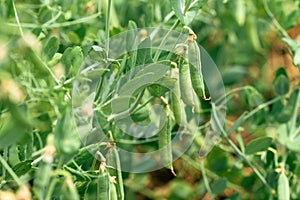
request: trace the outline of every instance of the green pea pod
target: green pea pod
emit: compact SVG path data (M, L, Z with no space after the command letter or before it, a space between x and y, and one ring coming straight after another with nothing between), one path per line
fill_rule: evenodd
M259 38L259 34L257 28L257 22L255 17L255 13L254 13L247 15L247 30L248 36L252 45L254 49L254 50L259 51L261 50L261 43Z
M48 185L50 181L52 171L52 167L50 163L48 163L42 162L39 166L38 170L36 172L36 177L34 181L34 185L33 190L38 198L39 199L45 199L45 189Z
M201 58L200 49L196 41L191 41L188 47L188 58L190 73L192 85L198 97L201 98L207 99L205 95L205 88L204 81L203 77L202 70Z
M123 180L122 176L120 160L119 161L119 156L117 148L115 144L112 144L112 146L109 150L107 157L107 164L111 166L115 167L115 169L111 170L111 175L115 176L116 178L116 185L117 199L120 200L124 200L124 195Z
M190 73L189 66L188 64L184 64L179 67L179 80L181 95L181 97L184 103L187 105L193 106L194 104L193 94L193 90Z
M118 200L118 198L117 194L116 185L112 182L110 182L110 200Z
M89 183L85 192L84 199L110 199L110 184L109 175L107 172L103 172L105 173L101 174L95 179Z
M61 192L60 199L62 200L66 200L70 199L75 200L80 200L80 198L77 190L71 178L71 175L70 177L66 177L65 183L64 184L62 188L61 187Z
M164 166L165 164L167 168L171 170L171 172L175 175L174 169L172 163L173 159L172 155L171 136L171 130L170 117L168 112L167 114L166 121L162 121L164 124L162 128L159 132L158 135L159 139L158 144L159 142L159 147L161 162Z
M278 183L278 189L277 187L278 191L277 191L278 193L278 200L289 200L290 198L290 192L288 179L283 171L279 176Z
M234 15L235 19L239 26L243 26L245 22L246 16L246 6L244 0L237 0L232 2L235 4L235 8Z
M196 93L195 92L194 90L193 92L193 98L194 102L193 107L193 112L196 113L200 113L200 102L198 97Z
M175 120L175 121L178 125L182 125L186 123L186 116L184 108L184 105L182 105L179 82L179 72L178 68L172 68L171 71L171 78L175 78L176 80L173 91L172 90L171 97L171 107Z

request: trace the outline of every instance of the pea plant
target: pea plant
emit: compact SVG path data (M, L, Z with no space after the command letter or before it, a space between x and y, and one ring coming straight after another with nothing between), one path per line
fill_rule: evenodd
M298 199L300 195L299 181L300 109L299 73L300 59L300 45L296 36L290 34L290 29L296 29L300 13L299 0L275 1L226 0L222 1L204 0L153 0L149 1L133 0L75 0L69 1L55 0L14 1L14 0L0 1L0 130L0 199L165 199L277 199L281 200ZM275 54L286 62L272 62L272 54L285 51L284 55ZM278 43L281 49L274 49Z

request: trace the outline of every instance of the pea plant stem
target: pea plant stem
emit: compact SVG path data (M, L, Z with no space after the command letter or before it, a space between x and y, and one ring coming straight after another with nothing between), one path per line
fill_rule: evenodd
M292 118L290 122L290 127L292 135L293 133L292 137L296 137L296 135L297 135L299 131L299 127L298 126L298 131L296 131L297 127L296 125L298 116L298 112L300 104L300 92L299 90L298 94L295 107L294 112L292 116Z
M23 38L23 32L20 22L17 12L16 7L14 1L15 0L12 0L12 4L15 16L15 17L17 24L18 27L21 35Z
M213 195L210 187L209 184L208 178L206 172L204 165L204 164L203 160L201 163L200 161L200 170L203 178L204 184L211 198L213 199Z
M267 0L263 0L263 3L264 9L269 17L272 19L273 23L275 26L280 32L284 37L289 37L289 36L285 30L279 23L274 16L269 7L268 4Z
M106 15L105 31L106 39L106 48L107 58L109 54L109 27L110 15L112 0L108 0L108 3Z
M277 97L273 99L258 106L253 110L250 112L245 116L245 120L248 119L260 110L276 102L282 98L281 96L277 96Z
M167 39L173 30L179 25L180 21L181 20L177 19L168 32L167 32L159 46L156 52L153 60L155 61L153 62L157 62L162 50L163 45L165 45L165 44L167 40Z
M16 182L19 187L23 186L23 184L21 180L19 178L15 173L13 170L2 156L0 154L0 161L2 164L2 165L11 176Z
M269 190L272 195L274 192L273 188L270 186L264 177L254 164L251 163L248 159L246 155L230 140L227 135L226 132L218 119L217 115L216 110L217 109L215 104L213 102L212 104L212 112L215 117L214 117L216 121L218 127L221 131L221 134L223 137L233 149L239 157L243 159L246 163L253 171L258 177L261 181Z

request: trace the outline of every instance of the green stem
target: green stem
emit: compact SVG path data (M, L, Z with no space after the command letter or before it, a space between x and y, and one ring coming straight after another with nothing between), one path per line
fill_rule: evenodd
M274 103L282 98L283 97L279 96L269 101L258 106L253 110L250 112L245 116L245 120L250 118L252 116L257 112L262 109Z
M179 25L180 21L178 18L173 25L164 37L158 48L156 52L153 61L154 59L154 63L157 62L160 55L161 54L163 45L165 45L166 41L166 40L174 29Z
M181 155L183 156L181 158L194 168L197 170L201 171L201 166L200 166L201 164L193 159L192 160L189 156L185 155ZM243 188L240 186L235 184L228 181L228 187L232 188L232 189L236 190L240 193L245 192ZM219 177L220 176L216 174L208 169L205 169L206 175L207 176L208 176L214 179L218 179Z
M71 26L79 24L86 23L100 16L100 13L95 13L97 14L89 15L91 16L81 18L76 20L63 22L61 23L54 23L47 26L37 24L27 23L20 23L19 25L14 23L7 23L7 25L12 26L17 26L17 28L20 24L20 27L27 28L33 28L31 29L38 28L45 28L49 29L65 27Z
M3 153L3 159L6 160L8 159L8 148L6 148L8 147L4 148ZM6 176L6 169L2 164L2 176L4 180Z
M223 127L218 119L216 111L216 106L213 102L212 104L212 112L215 117L214 117L216 121L218 127L221 131L221 134L233 149L239 157L243 159L246 163L253 171L258 177L265 186L269 189L271 194L275 193L274 192L273 188L270 186L264 177L256 167L256 166L251 163L243 152L241 152L239 148L229 139Z
M50 183L45 197L45 200L51 200L53 191L54 191L54 189L58 179L53 178Z
M20 178L19 180L19 178L12 169L3 157L0 155L0 162L1 162L3 166L11 176L16 182L19 187L23 186L23 184L21 180Z
M298 114L300 103L300 89L299 89L297 98L296 103L294 110L294 112L292 118L290 122L290 126L291 132L293 135L292 137L296 137L295 133L296 134L298 134L296 130L297 126L296 126Z
M21 26L20 23L19 19L15 5L14 0L12 0L12 4L15 16L17 24L18 27L21 35L23 38L23 31Z
M267 0L263 0L263 2L264 8L267 14L272 20L275 26L280 32L284 37L288 37L289 39L289 36L285 30L279 23L274 16L270 9L268 5Z
M204 184L207 190L210 195L211 198L213 198L213 195L210 187L209 184L208 178L206 172L204 165L204 161L201 161L200 164L200 170L203 178Z
M110 18L111 6L112 0L108 0L108 4L107 8L106 17L105 32L106 38L106 50L107 56L108 58L109 50L109 24Z

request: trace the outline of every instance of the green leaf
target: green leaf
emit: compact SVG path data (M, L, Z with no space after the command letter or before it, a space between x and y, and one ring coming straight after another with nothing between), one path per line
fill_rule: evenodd
M55 142L55 146L56 148L60 153L71 154L75 152L79 149L81 143L78 135L76 130L75 123L72 116L71 109L72 108L68 107L67 108L64 113L58 120L56 126L54 130Z
M283 75L280 75L274 80L273 85L275 92L279 95L284 95L288 93L289 89L289 79L287 77Z
M77 75L83 61L83 56L81 48L78 46L72 48L71 47L67 48L64 52L61 59L61 62L65 65L66 69L68 75Z
M146 37L138 46L137 57L136 64L137 66L142 65L146 63L151 63L152 59L151 47L152 43L150 37Z
M281 123L285 123L289 121L293 115L295 108L298 99L299 89L295 89L289 98L287 103L278 115L276 115L276 120Z
M293 62L296 66L300 66L300 47L298 47L294 53L293 58Z
M256 107L262 104L263 102L263 98L262 94L258 92L255 88L251 87L250 86L249 90L246 91L249 106L254 107Z
M300 152L300 128L296 129L294 132L290 132L290 129L288 124L281 124L277 129L278 141L287 148L293 151Z
M127 51L131 51L131 50L135 49L138 39L137 37L138 35L137 26L135 22L131 20L128 23L128 32L126 34L126 49Z
M170 0L171 5L174 12L177 17L178 17L182 24L187 25L188 25L191 23L201 7L206 4L207 0L202 0L192 5L191 6L191 1L177 0ZM188 3L188 5L185 5L185 3Z
M165 73L170 69L169 65L162 64L158 63L154 63L142 68L136 73L134 78L126 82L121 88L119 92L120 97L121 96L132 96L136 91L142 87L145 87L154 83L163 77Z
M20 162L17 164L12 168L13 170L16 174L16 175L20 177L21 176L22 176L27 173L32 169L32 165L31 164L33 160L25 160L27 161Z
M286 37L282 38L283 41L287 43L290 47L292 51L295 51L300 45L299 43L298 43L294 40L289 37Z
M174 12L176 16L180 19L181 23L185 24L184 23L184 13L183 15L184 9L184 0L170 0L171 5Z
M227 179L225 178L222 178L215 180L211 185L212 194L213 193L217 195L223 193L226 188L227 184Z
M272 143L272 138L270 137L261 137L253 140L248 143L245 149L245 153L249 155L259 152L267 150L268 148Z
M280 95L284 95L288 93L289 89L289 80L286 73L285 69L281 67L276 72L276 76L273 82L273 87L276 93Z
M290 198L290 191L288 179L286 176L284 172L283 172L279 175L277 191L278 195L278 200L289 200Z
M31 124L26 113L26 110L23 109L14 105L10 105L10 114L5 115L1 116L0 125L0 149L7 147L18 142L27 135L27 131L31 128Z
M44 55L45 55L47 60L51 60L59 48L59 42L57 37L54 36L49 39L49 40L46 44L43 50Z

